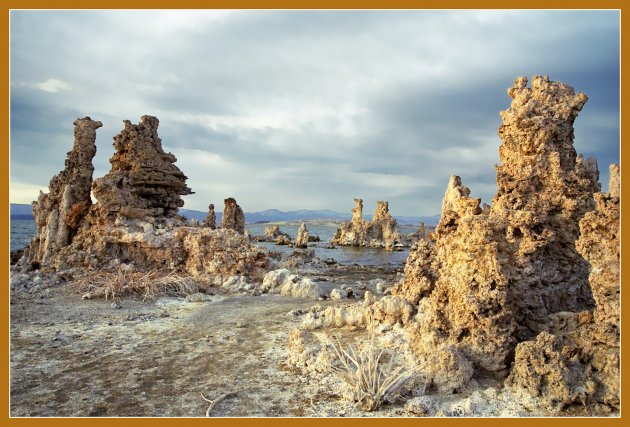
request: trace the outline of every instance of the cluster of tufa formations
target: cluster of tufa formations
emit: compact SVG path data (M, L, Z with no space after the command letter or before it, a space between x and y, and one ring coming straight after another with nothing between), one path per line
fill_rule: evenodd
M163 151L157 132L158 118L144 115L137 126L126 120L124 130L114 138L115 153L110 160L111 170L107 175L92 182L95 132L101 125L88 117L75 121L75 144L68 156L65 170L51 179L49 194L41 193L33 208L38 230L23 258L33 267L48 270L62 270L70 268L117 268L123 264L134 270L166 269L206 278L239 275L261 278L268 268L268 259L265 253L253 247L244 232L244 213L233 198L226 199L221 229L216 229L213 204L202 227L190 227L177 213L183 202L181 196L193 193L186 185L186 177L175 164L175 156ZM90 190L98 201L91 204Z
M405 340L396 348L414 364L428 394L415 402L431 402L431 396L476 391L488 384L495 384L504 396L530 396L545 413L607 414L620 408L620 246L620 198L618 165L611 165L608 194L600 192L597 162L577 155L573 145L573 123L588 98L567 85L537 75L529 88L525 77L518 78L507 94L513 99L510 108L500 113L503 122L499 129L501 166L497 166L498 189L491 206L481 205L457 175L450 178L444 198L442 214L435 231L420 239L411 250L405 266L405 276L381 302L388 316L380 316L367 295L362 303L313 312L291 336L288 346L299 367L316 366L327 354L326 340L309 333L309 329L324 327L367 327L369 315L385 331L394 326L404 331ZM362 201L358 199L353 220L340 229L335 240L357 245L366 240L368 223L361 218ZM296 339L305 344L303 353L294 352ZM418 413L432 413L425 406Z
M391 332L389 346L410 361L425 384L427 395L449 395L494 384L504 393L526 393L549 413L607 414L620 408L620 166L611 164L608 192L601 192L597 163L576 153L573 144L573 124L588 98L567 85L537 75L529 88L527 78L517 78L508 91L512 106L502 113L500 157L496 175L498 189L491 206L481 204L457 175L451 177L444 195L441 218L434 232L426 234L424 226L411 236L418 239L406 260L404 278L386 293L376 285L377 296L366 290L360 303L312 307L305 315L301 328L289 334L289 363L321 373L331 367L324 333L311 331L333 327L365 328L376 323L381 333ZM111 172L92 182L96 131L102 124L87 118L75 120L75 141L62 172L51 179L48 194L41 193L32 206L38 230L19 263L44 270L93 269L169 270L222 283L224 289L248 290L313 299L351 300L357 296L353 288L343 286L328 293L316 282L283 268L271 271L274 263L266 252L251 245L242 209L233 198L227 198L219 228L212 203L201 226L191 226L178 213L184 195L192 193L172 154L163 152L156 118L144 115L137 126L126 121L123 131L115 137ZM341 224L333 238L332 245L395 248L407 243L410 236L401 236L386 202L378 201L372 221L362 219L363 199L356 199L352 220ZM301 248L318 239L302 223L294 241L276 225L269 225L259 240ZM291 263L314 256L308 251L295 251ZM427 415L426 407L417 411Z
M382 201L377 201L376 209L372 220L368 222L362 217L363 209L363 199L355 199L355 208L351 210L353 217L349 222L345 222L340 225L332 241L332 245L347 246L378 247L383 247L387 250L393 250L396 245L400 244L402 239L397 227L397 222L389 212L388 202Z
M459 177L451 178L445 195L442 216L433 236L420 242L412 249L405 268L406 278L393 292L417 306L418 315L410 333L410 345L417 359L433 361L427 365L427 374L442 384L448 376L451 388L462 389L475 377L490 376L507 379L508 385L524 388L541 399L552 409L563 409L575 403L596 403L618 408L619 333L619 213L618 166L611 167L610 194L599 193L597 162L577 156L573 146L573 122L588 98L582 93L576 93L570 86L541 77L534 77L531 88L527 87L527 78L518 78L508 93L513 100L510 108L502 113L500 158L503 165L497 167L498 190L491 207L480 208L480 199L471 198L469 189L463 186Z

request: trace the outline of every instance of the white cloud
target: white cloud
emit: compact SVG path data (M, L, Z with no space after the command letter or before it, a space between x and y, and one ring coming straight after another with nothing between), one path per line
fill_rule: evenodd
M69 90L70 86L66 82L56 79L52 78L40 83L36 83L34 86L44 91L52 93L56 93L63 90Z
M30 184L20 182L10 181L10 199L11 203L16 203L29 204L36 200L38 196L40 191L47 193L49 188L46 186Z
M60 157L72 147L71 123L79 116L89 115L105 124L97 133L96 178L107 171L112 138L121 128L120 119L136 122L144 114L156 115L161 120L160 135L166 148L179 158L178 166L189 177L188 184L197 194L186 197L187 207L207 208L207 202L234 195L246 209L322 207L345 211L358 194L365 199L389 197L395 214L431 214L440 201L449 175L458 174L485 198L491 196L494 166L498 159L498 111L510 106L505 90L517 75L545 74L573 85L593 99L577 121L579 141L608 155L607 162L618 159L614 132L618 115L610 119L618 77L614 70L617 59L618 13L596 11L175 11L15 11L11 13L12 144L12 164L21 165L13 177L19 182L42 185L64 166ZM62 145L50 145L51 125L64 122Z

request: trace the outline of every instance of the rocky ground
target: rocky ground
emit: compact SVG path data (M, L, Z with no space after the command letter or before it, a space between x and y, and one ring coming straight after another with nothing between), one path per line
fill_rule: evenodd
M353 413L352 404L342 399L335 390L335 384L320 384L318 379L304 376L286 364L288 333L301 323L300 309L305 312L316 303L324 307L341 301L317 301L272 295L227 294L215 287L206 302L194 303L182 298L163 298L150 302L128 299L118 300L119 308L105 299L85 300L72 284L58 277L32 274L15 276L11 296L11 415L16 416L203 416L209 405L201 396L211 399L233 392L214 406L211 416L339 416ZM374 267L349 266L340 268L332 267L312 277L326 288L336 287L341 282L354 285L359 295L363 286L377 293L376 284L367 280L379 277L390 283L398 272ZM387 409L376 414L403 415L402 406Z
M504 389L489 379L464 392L446 396L426 393L421 382L408 387L401 398L373 412L365 412L345 398L347 389L334 373L302 370L290 361L289 337L312 311L359 302L351 299L318 301L267 294L227 293L222 288L210 288L205 302L191 302L185 298L172 297L143 302L132 298L119 300L83 299L73 282L56 275L31 274L14 274L11 295L11 416L155 416L204 417L210 404L202 396L210 400L219 398L209 415L217 417L323 417L510 416L546 416L531 396ZM401 272L387 267L333 265L318 269L303 269L304 275L314 280L326 291L349 285L360 299L367 290L379 297L389 292L389 287L401 278ZM335 335L345 344L366 341L366 330L346 327L309 332L320 337ZM400 330L381 330L380 341L391 340Z

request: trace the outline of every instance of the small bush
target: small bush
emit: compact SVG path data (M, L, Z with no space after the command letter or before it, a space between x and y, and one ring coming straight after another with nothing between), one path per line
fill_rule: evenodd
M151 300L161 296L184 296L200 292L198 283L188 277L171 272L166 274L156 270L145 272L136 272L119 270L114 272L102 271L85 275L77 279L76 285L80 292L87 292L94 297L104 297L106 300L124 296L136 296L144 300Z
M390 357L389 363L385 364L382 360L385 350L377 348L375 334L374 321L370 318L370 334L369 341L363 345L359 350L349 345L346 351L338 340L332 347L340 366L331 365L331 369L344 382L349 386L352 391L354 401L365 411L373 411L377 409L385 402L390 402L399 395L400 390L415 376L415 369L404 364L394 367L394 356Z

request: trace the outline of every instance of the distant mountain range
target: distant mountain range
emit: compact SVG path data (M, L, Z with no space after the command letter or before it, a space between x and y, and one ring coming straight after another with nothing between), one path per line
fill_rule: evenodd
M10 206L10 219L27 219L34 220L32 212L32 206L29 204L15 204L11 203Z
M245 212L245 218L247 223L259 223L285 221L293 221L323 219L337 221L346 221L351 219L351 213L342 213L326 209L322 210L298 210L285 212L277 209L269 209L259 212ZM395 216L395 218L400 225L419 225L422 221L427 225L436 225L439 220L439 215L431 216ZM10 204L10 215L11 219L34 219L32 213L32 208L30 204ZM194 218L200 221L204 219L207 213L199 211L186 209L180 209L179 213L186 218L190 219ZM216 215L217 223L221 220L221 213L217 211ZM371 215L364 215L365 220L371 220Z

